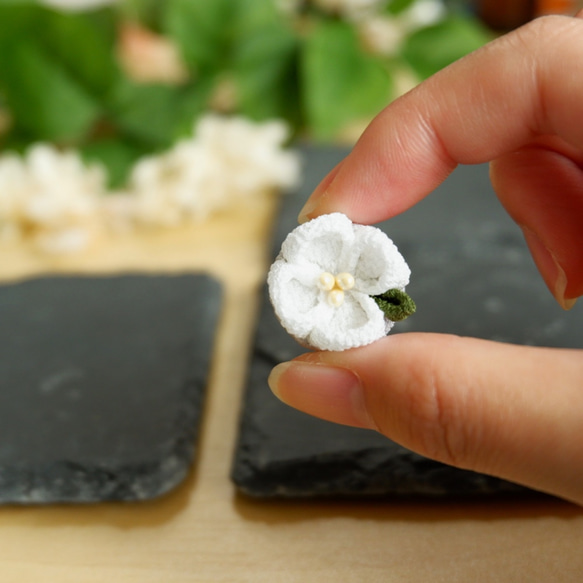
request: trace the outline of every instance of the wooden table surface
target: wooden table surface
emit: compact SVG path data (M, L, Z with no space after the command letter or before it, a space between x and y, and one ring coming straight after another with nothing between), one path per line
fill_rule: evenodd
M186 482L168 496L145 503L108 503L88 506L0 507L0 583L85 583L288 582L429 583L479 582L583 582L583 509L549 497L524 501L444 502L385 501L365 502L261 502L239 497L229 479L229 475L259 287L265 275L275 200L265 195L195 228L106 240L81 256L68 259L49 259L18 245L0 247L0 277L9 280L46 272L111 272L127 270L166 270L205 269L220 278L226 286L226 297L210 377L197 463Z

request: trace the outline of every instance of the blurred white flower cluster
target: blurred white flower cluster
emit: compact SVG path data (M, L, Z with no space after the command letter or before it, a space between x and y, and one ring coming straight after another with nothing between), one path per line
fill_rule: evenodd
M52 8L71 12L97 9L109 5L116 3L119 0L39 0L39 3Z
M386 1L382 0L314 0L314 4L319 8L327 12L340 14L349 18L354 18L378 9Z
M358 30L363 43L367 49L376 54L387 56L392 56L396 54L407 37L418 29L430 26L437 23L445 17L446 10L442 0L416 0L413 4L399 14L392 16L385 14L368 14L357 21Z
M9 154L0 158L0 239L9 239L29 237L44 251L58 253L73 251L86 247L98 226L99 199L105 193L106 175L103 169L97 165L85 166L78 154L71 152L61 153L51 146L39 143L30 149L24 157Z
M296 183L300 174L299 159L295 153L284 149L287 133L286 124L278 121L255 123L243 118L225 117L209 114L197 124L193 137L182 141L163 154L142 159L133 167L127 192L121 193L107 193L106 171L98 165L86 165L77 152L62 152L48 144L36 144L23 157L7 153L0 158L0 240L23 238L31 239L42 251L53 253L71 253L84 249L99 232L143 225L166 227L204 219L237 201L266 190L288 188Z
M307 0L314 6L326 13L339 16L343 19L355 25L364 46L371 52L384 56L392 56L396 54L407 36L419 29L435 24L446 16L446 9L443 0L414 0L411 5L397 14L391 15L385 9L388 0ZM298 13L306 4L306 0L276 0L278 7L285 15L292 16Z
M282 148L289 134L286 125L279 121L255 123L241 117L223 117L210 113L199 121L192 138L178 142L170 151L159 156L145 158L134 167L130 182L130 188L135 198L137 220L143 223L157 225L173 225L190 220L202 220L217 211L223 209L236 200L267 189L292 187L299 178L299 161L296 154Z
M48 6L48 7L66 11L82 11L95 9L116 3L119 0L39 0L39 3Z

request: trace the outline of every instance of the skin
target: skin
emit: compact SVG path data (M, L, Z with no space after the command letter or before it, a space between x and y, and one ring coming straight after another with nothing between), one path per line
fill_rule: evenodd
M352 151L319 185L300 215L301 222L334 211L344 212L356 223L370 224L401 214L432 191L459 164L490 162L492 182L500 201L522 230L541 275L559 304L567 310L583 292L583 21L580 14L574 18L553 16L538 19L454 63L387 107L372 122ZM341 352L313 352L277 366L270 375L270 387L281 400L307 413L338 423L373 429L415 451L445 463L498 476L583 504L583 355L581 351L526 347L446 335L417 333L389 336L368 346Z

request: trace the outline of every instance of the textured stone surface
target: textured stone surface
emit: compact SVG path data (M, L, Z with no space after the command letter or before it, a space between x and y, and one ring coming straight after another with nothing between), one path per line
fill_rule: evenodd
M48 277L0 286L0 503L90 502L104 500L141 500L159 496L176 486L184 478L193 459L197 429L221 299L220 284L204 275L155 276L128 275L108 277Z
M491 189L487 166L461 167L433 194L413 209L381 226L399 247L412 269L411 283L407 290L417 303L418 312L406 321L397 324L391 334L409 331L446 332L525 344L580 347L582 343L583 312L580 305L567 314L556 305L538 275L518 229L505 214ZM232 478L242 492L259 497L296 497L330 495L479 495L522 491L519 487L496 479L452 468L417 455L373 432L340 426L315 419L286 407L271 395L266 380L272 366L304 352L279 325L264 293L252 360ZM303 202L322 176L341 159L343 152L335 150L310 150L307 154L307 179L300 191L285 200L275 238L274 252L278 250L284 237L297 224L296 217Z

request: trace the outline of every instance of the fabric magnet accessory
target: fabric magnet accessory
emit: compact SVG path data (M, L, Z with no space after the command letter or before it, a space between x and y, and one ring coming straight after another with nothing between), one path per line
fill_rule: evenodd
M334 213L318 217L294 229L285 239L280 253L271 267L268 276L269 295L276 314L284 328L302 344L312 349L338 351L369 344L385 336L397 321L403 320L415 311L415 303L404 291L410 277L410 269L395 245L387 235L376 227L354 224L342 213Z

